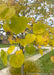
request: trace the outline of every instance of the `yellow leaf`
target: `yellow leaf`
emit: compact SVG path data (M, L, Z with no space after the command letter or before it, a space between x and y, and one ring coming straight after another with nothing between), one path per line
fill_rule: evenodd
M15 40L12 40L13 44L15 43Z
M28 44L26 40L27 39L22 39L21 38L20 43L22 46L26 46Z
M7 51L8 54L11 54L15 48L15 46L13 45L9 47Z
M44 50L40 49L40 54L43 55L43 51Z
M27 28L31 30L32 29L31 25L27 25Z
M34 34L27 34L25 37L25 39L21 39L20 43L21 43L22 46L25 46L30 43L34 41L36 37Z
M51 47L51 50L53 50L53 47Z
M51 61L54 62L54 56L51 56Z
M41 48L40 44L38 47L39 48Z
M0 27L1 29L1 25L0 23Z
M8 24L6 23L3 24L3 30L4 28L5 32L9 32L7 31L11 32L11 31Z
M23 52L21 48L20 51L16 51L16 55L19 55L20 53L24 53Z
M1 37L1 40L3 40L3 37Z
M49 43L49 39L48 36L38 35L37 35L35 40L36 42L36 44L44 45L45 46Z
M8 41L12 40L12 36L11 35L8 39Z
M13 40L8 41L11 43L9 44L13 44Z
M25 37L25 39L28 44L34 41L36 37L34 34L27 34Z
M16 43L19 43L20 41L20 39L18 37L16 40Z

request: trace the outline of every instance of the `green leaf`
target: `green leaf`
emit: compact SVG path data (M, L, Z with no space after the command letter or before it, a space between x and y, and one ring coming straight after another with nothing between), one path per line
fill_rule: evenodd
M21 33L26 29L27 21L26 17L22 16L22 17L13 16L11 19L11 24L9 24L10 29L15 33L17 33L15 34Z
M7 55L5 51L3 50L1 50L1 58L5 66L6 64L7 66Z
M26 52L29 54L34 54L36 50L34 46L32 45L27 45L25 48Z
M23 65L24 61L24 57L23 53L18 54L20 55L12 55L10 56L10 60L9 61L12 67L17 68L21 67Z

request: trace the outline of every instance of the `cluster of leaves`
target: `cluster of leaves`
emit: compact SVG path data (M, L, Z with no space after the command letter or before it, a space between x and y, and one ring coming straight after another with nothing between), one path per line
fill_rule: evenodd
M5 5L7 4L1 4L0 7L1 10L0 15L0 20L4 21L3 28L6 32L10 32L11 34L12 35L13 35L13 33L17 34L23 32L25 29L27 24L27 20L24 16L22 17L18 17L16 14L15 7L14 6L10 6L12 7ZM15 52L17 53L12 54L10 53L12 53L15 48L15 46L12 45L12 46L11 45L7 51L6 53L4 50L1 50L1 58L4 64L4 65L8 65L7 56L11 54L11 55L9 59L9 61L10 65L16 68L21 67L21 66L24 62L24 56L22 50ZM12 36L8 39L9 40L11 44L13 44L15 41L10 39L12 39ZM16 37L16 42L18 43L19 41ZM14 62L14 60L15 60L15 61Z
M13 45L8 48L7 52L4 51L4 50L1 50L1 58L4 64L4 65L9 65L10 64L12 67L18 68L18 67L21 67L22 64L23 64L25 58L24 58L24 55L23 53L22 50L18 51L15 52L15 54L11 54L15 48L15 46ZM10 55L9 60L7 60L7 56ZM8 61L10 62L8 63ZM11 54L11 55L10 54Z
M35 40L36 36L33 34L27 34L25 37L25 39L21 39L20 43L21 43L22 46L26 46L27 44L31 43Z

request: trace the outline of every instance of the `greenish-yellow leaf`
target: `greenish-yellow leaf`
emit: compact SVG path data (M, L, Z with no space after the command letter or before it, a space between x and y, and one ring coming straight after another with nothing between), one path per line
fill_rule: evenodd
M44 30L46 29L45 26L45 24L41 23L42 22L38 22L34 24L33 27L33 33L36 34L41 34L46 31Z
M10 60L9 61L12 67L17 68L21 67L23 65L24 61L24 57L23 53L21 53L17 55L12 55L10 56Z
M26 17L22 16L22 17L13 16L11 19L11 24L9 24L10 29L16 34L21 33L26 29L27 21Z
M6 64L7 66L7 55L5 51L3 50L1 50L1 58L5 66Z
M4 31L6 32L11 31L9 26L8 23L4 23L3 26Z
M5 20L9 19L13 16L15 15L15 11L14 7L9 7L5 4L1 4L0 7L0 18L1 20Z

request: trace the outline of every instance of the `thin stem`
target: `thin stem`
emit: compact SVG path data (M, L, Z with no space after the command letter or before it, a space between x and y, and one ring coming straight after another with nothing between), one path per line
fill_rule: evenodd
M24 63L21 67L21 75L24 75Z
M24 63L21 67L21 75L24 75ZM20 50L21 48L22 50L24 55L24 50L23 52L24 47L20 45L22 44L19 43ZM24 37L23 36L23 32L21 35L22 40Z

